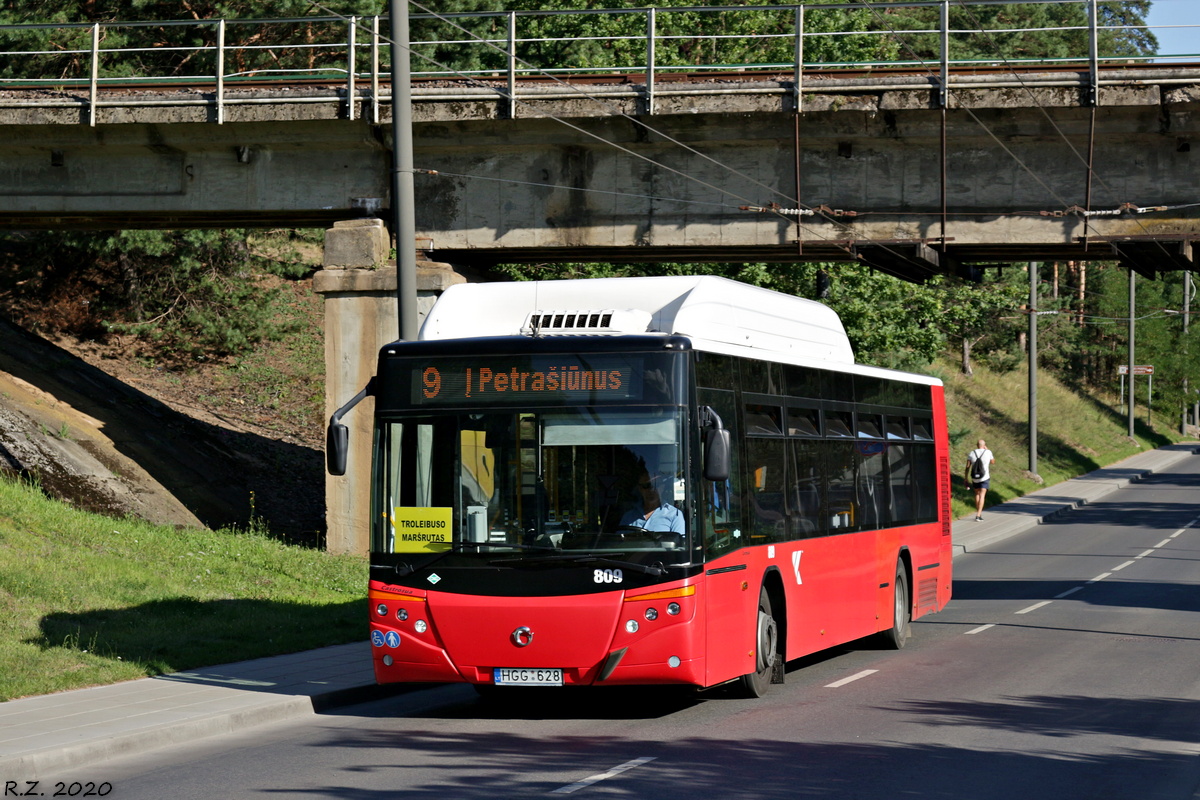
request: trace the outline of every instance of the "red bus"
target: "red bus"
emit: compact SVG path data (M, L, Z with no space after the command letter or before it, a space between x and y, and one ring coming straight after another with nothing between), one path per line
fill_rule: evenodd
M369 598L375 674L378 682L468 682L478 687L673 684L710 687L738 680L745 693L757 697L783 678L785 661L871 635L902 648L912 619L942 609L951 591L951 537L947 432L942 384L937 379L855 364L840 319L822 304L714 277L676 276L460 285L446 291L423 323L420 340L384 346L372 384L331 418L328 454L330 472L343 474L348 433L339 420L362 396L374 396L375 413Z

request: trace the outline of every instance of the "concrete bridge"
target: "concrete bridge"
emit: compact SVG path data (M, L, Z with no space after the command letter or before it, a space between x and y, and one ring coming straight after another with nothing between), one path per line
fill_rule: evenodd
M500 261L859 260L911 280L997 261L1118 258L1144 274L1191 267L1191 241L1200 234L1195 141L1200 144L1200 68L1147 66L1103 72L1100 81L1078 71L957 76L942 105L935 80L927 76L806 78L799 91L792 77L668 81L659 75L650 115L645 86L635 83L526 87L515 105L502 87L463 83L414 90L417 248L439 261L485 268ZM225 94L219 125L213 97L192 91L126 91L97 107L71 92L0 91L0 225L12 228L249 226L262 225L325 226L344 219L386 216L390 163L389 105L364 95L347 105L345 88L251 89Z
M462 276L449 266L480 268L512 261L733 261L862 260L882 271L914 281L942 272L966 274L986 263L1023 260L1114 259L1147 276L1192 267L1192 243L1200 234L1200 149L1200 69L1137 67L1103 72L959 75L944 96L930 76L810 78L771 77L669 81L660 74L652 99L644 82L525 87L519 105L499 86L451 84L415 89L416 216L424 303ZM128 90L103 102L67 91L0 91L0 226L11 228L107 228L284 225L328 227L325 264L314 285L327 297L327 406L331 411L366 383L378 345L396 338L395 273L384 264L391 242L385 227L390 161L388 98L332 88L258 88L211 96L201 92ZM329 545L332 550L364 550L370 405L352 413L354 452L348 477L328 481Z

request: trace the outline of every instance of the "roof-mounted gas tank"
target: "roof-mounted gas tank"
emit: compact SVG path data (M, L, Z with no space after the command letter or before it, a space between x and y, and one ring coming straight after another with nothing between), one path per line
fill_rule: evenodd
M853 353L837 313L820 303L713 276L666 276L578 280L461 284L449 288L436 303L421 328L421 340L509 336L613 335L658 333L688 336L696 347L720 352L771 353L789 358L853 363Z

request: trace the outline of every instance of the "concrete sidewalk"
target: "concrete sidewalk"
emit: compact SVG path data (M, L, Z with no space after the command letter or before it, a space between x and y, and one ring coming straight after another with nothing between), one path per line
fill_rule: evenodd
M112 758L244 729L260 724L306 715L396 692L401 687L379 687L374 684L369 643L363 642L311 651L0 703L0 781L33 781ZM952 523L955 555L971 552L1031 528L1054 515L1096 501L1146 475L1161 472L1199 452L1195 445L1175 445L1140 454L1115 465L986 510L981 523L971 517Z
M270 722L312 714L331 707L359 702L396 691L374 684L369 641L255 660L0 703L0 782L36 780L67 770L121 756L235 731Z
M990 508L985 509L983 522L976 522L973 515L954 522L952 530L953 547L955 556L974 551L1031 528L1059 514L1100 500L1106 496L1149 474L1158 473L1200 452L1200 447L1194 444L1176 444L1138 454L1110 467L1095 471ZM964 464L958 463L955 468L961 468Z

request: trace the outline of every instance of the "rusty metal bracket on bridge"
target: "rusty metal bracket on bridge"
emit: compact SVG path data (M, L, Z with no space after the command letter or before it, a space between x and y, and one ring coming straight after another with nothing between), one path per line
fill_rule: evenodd
M834 209L826 205L821 205L811 208L785 208L776 203L771 203L766 206L739 206L739 210L763 213L773 213L785 216L814 216L854 218L858 216L859 212L852 210Z

